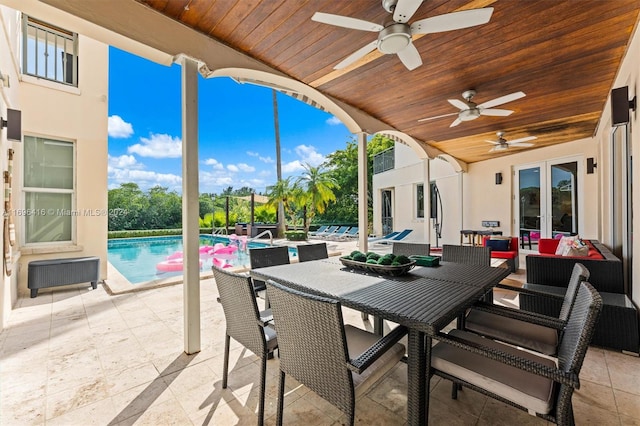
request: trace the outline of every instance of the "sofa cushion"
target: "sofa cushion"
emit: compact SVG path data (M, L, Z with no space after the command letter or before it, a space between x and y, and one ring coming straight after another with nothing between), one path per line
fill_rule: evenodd
M557 248L559 243L559 240L555 239L551 239L543 238L538 241L539 246L539 253L542 254L555 254Z
M580 240L579 236L562 236L559 242L555 252L556 255L565 255L569 248L575 245Z
M486 245L487 247L491 247L492 251L508 251L509 247L510 239L495 239L491 238L491 239L486 240Z

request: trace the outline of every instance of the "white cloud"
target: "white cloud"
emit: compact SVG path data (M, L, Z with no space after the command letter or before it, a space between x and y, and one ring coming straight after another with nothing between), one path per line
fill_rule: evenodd
M214 170L223 170L224 168L224 166L220 162L213 158L209 158L204 161L204 164L212 166Z
M182 154L182 142L180 138L171 136L166 134L154 134L152 133L149 138L140 137L141 144L135 144L128 147L128 152L137 154L143 157L160 158L179 158Z
M253 157L256 157L261 161L265 163L273 163L275 162L270 156L264 157L259 154L259 153L251 151L247 151L246 154Z
M237 165L238 169L244 172L246 172L250 173L255 171L256 170L255 167L249 165L245 163L240 163L238 164Z
M174 174L166 173L160 173L152 171L136 169L114 168L109 168L109 175L110 187L116 187L122 183L134 182L138 184L140 188L144 190L157 185L167 187L171 190L181 191L182 177Z
M230 164L228 166L227 164L227 169L232 172L234 172L234 173L239 171L239 169L236 165Z
M108 136L115 138L127 138L134 134L132 124L124 121L120 116L116 115L108 116Z
M118 169L121 168L138 169L143 166L137 162L136 158L132 155L123 155L115 157L108 155L108 165L109 169L114 168Z
M282 165L282 169L283 173L293 173L303 171L304 169L303 163L299 160L296 160L291 162Z
M342 124L342 123L337 117L333 116L326 120L326 122L327 124L333 126Z
M325 157L321 154L317 152L315 147L306 145L300 145L295 147L295 152L301 159L302 163L308 163L315 167L321 164L325 161Z

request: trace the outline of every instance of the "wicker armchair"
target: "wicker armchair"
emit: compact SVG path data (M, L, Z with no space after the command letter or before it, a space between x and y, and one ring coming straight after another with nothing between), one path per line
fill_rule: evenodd
M491 266L491 248L489 247L466 246L448 245L443 245L442 254L442 261L461 263L484 266Z
M466 330L494 339L526 348L552 356L557 354L558 345L562 333L574 304L580 283L589 279L589 272L582 264L576 263L573 270L563 301L559 318L551 317L526 311L480 302L469 311L464 322ZM524 289L530 296L559 298L559 296L546 293L540 293ZM499 287L517 291L522 289L499 285Z
M270 310L259 312L252 283L250 277L236 274L213 266L213 274L219 293L219 300L222 305L226 321L226 329L222 387L227 388L230 338L232 337L248 349L261 358L260 396L259 401L258 424L262 426L264 419L264 406L266 365L268 356L279 346L275 330L266 324L272 321Z
M340 303L334 300L299 292L270 281L267 284L267 292L271 302L279 340L280 374L277 414L276 424L282 425L283 417L285 375L291 376L345 413L347 415L349 424L353 425L355 416L355 399L362 394L396 364L405 355L405 347L397 342L408 332L404 326L399 326L382 338L374 334L343 323Z
M272 246L274 247L256 248L249 249L250 259L250 263L251 269L256 269L271 266L281 265L290 263L288 247L284 246ZM254 288L256 292L265 290L266 288L264 281L257 280L253 280Z
M558 367L551 359L461 330L453 330L448 334L440 334L438 338L440 342L432 348L431 372L453 382L452 391L452 399L457 398L458 386L465 386L549 421L562 425L574 425L574 419L571 398L574 390L580 387L579 376L580 370L593 333L595 323L602 306L602 299L596 290L587 282L581 282L574 307L571 311L558 350Z
M319 244L312 244L298 245L297 248L298 254L298 258L299 262L302 262L328 258L327 243L321 243Z
M420 243L398 242L393 242L392 253L396 255L407 255L405 256L414 255L419 255L430 256L430 244L426 243Z

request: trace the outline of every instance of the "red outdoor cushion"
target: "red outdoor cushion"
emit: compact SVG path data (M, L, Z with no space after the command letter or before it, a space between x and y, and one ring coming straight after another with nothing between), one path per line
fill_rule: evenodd
M491 256L492 258L496 258L507 259L514 258L519 255L517 251L493 251L492 249Z
M539 253L542 254L551 254L555 255L556 250L559 243L559 239L551 239L543 238L538 241L538 245Z

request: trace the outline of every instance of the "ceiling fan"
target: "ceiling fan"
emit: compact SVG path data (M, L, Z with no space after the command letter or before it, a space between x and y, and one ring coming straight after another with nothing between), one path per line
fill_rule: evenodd
M435 33L466 28L487 23L490 19L493 11L491 7L467 10L440 15L416 21L411 26L407 23L420 6L423 0L382 0L382 7L392 15L392 19L387 19L382 25L350 17L320 12L316 12L311 19L317 22L352 29L374 32L378 32L378 38L357 50L337 64L333 69L341 69L353 63L377 48L382 54L396 54L407 69L412 70L422 65L422 60L418 51L412 42L412 37L417 34Z
M439 116L424 118L417 121L421 122L450 116L458 114L458 116L449 127L454 127L460 124L461 122L474 120L482 115L489 116L508 116L514 112L510 110L492 108L524 97L525 93L521 91L513 93L479 104L472 102L472 98L476 95L476 90L468 90L462 93L462 95L466 102L456 99L448 99L448 102L461 110L456 113L445 114Z
M494 145L495 146L488 151L493 152L506 150L510 147L529 147L534 145L530 143L524 143L538 138L535 136L530 136L509 141L507 141L504 137L505 132L499 131L497 132L498 140L496 141L492 141L488 140L484 141Z

